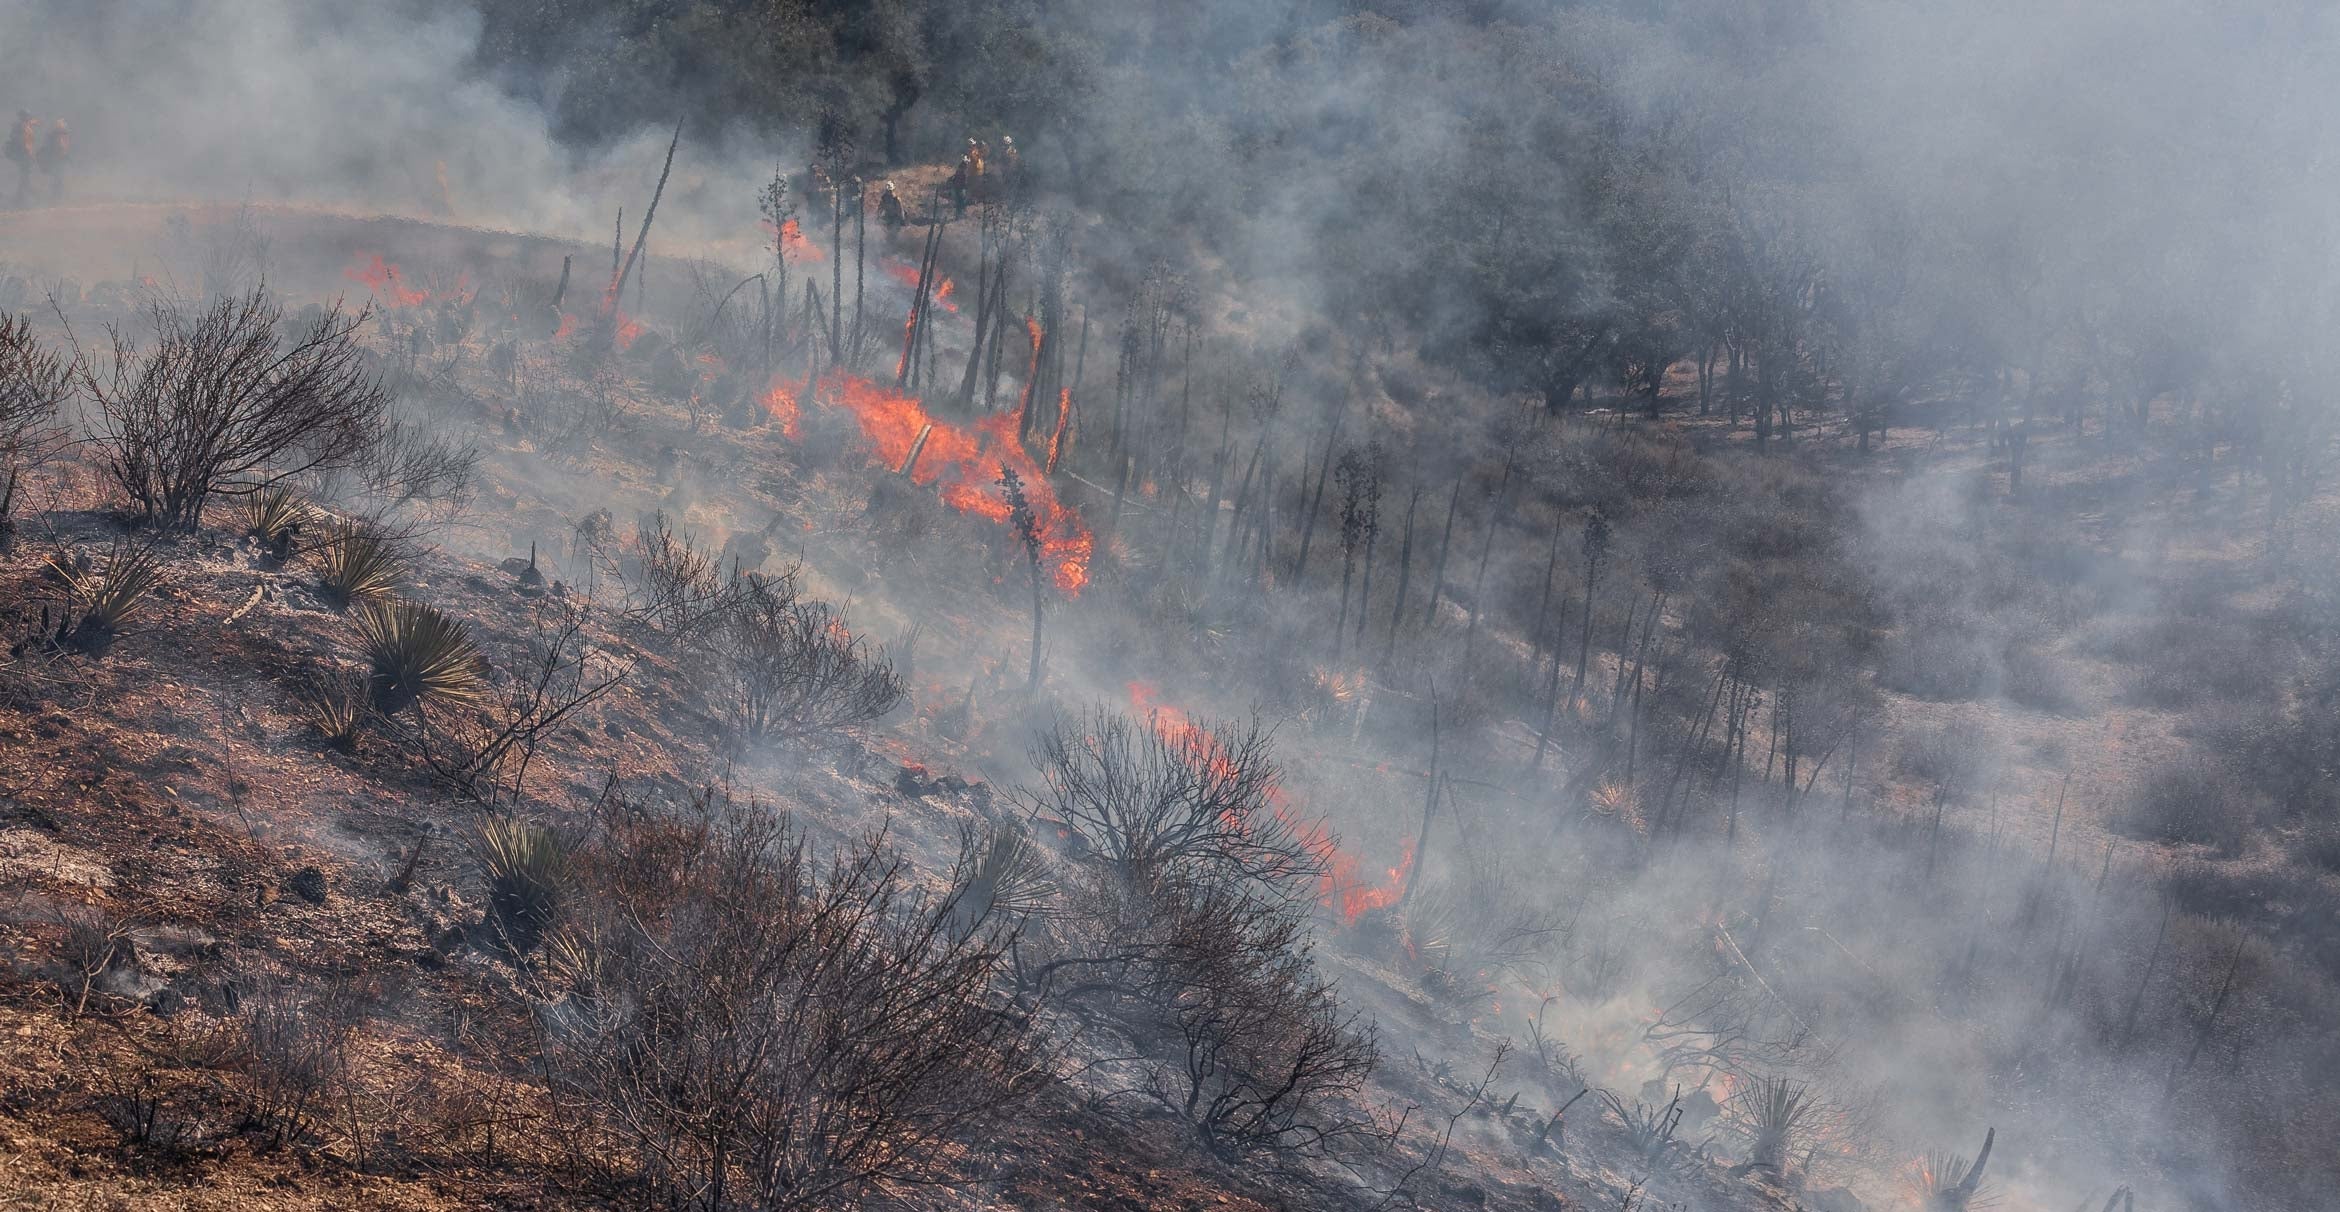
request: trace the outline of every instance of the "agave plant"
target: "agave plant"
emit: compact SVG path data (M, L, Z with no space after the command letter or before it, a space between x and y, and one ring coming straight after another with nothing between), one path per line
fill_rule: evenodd
M573 876L569 849L561 835L549 826L508 817L495 817L483 823L473 841L474 856L488 885L490 906L512 942L525 948L555 917Z
M306 723L330 746L344 752L355 751L364 714L365 698L362 686L345 677L320 678L297 692L296 697Z
M309 509L288 487L275 485L246 494L243 499L243 515L246 533L259 539L270 558L280 561L290 556L292 540L308 520Z
M318 550L320 585L327 597L343 609L358 602L387 598L395 594L406 578L407 570L383 535L360 524L335 523L328 527L327 537Z
M485 691L485 680L479 669L480 653L462 623L433 607L407 598L361 603L354 614L360 647L370 666L370 698L375 709L389 716L428 701L460 702L475 699Z
M47 574L64 586L73 606L57 637L61 645L92 656L102 656L161 578L160 556L153 547L128 539L117 539L102 564L93 564L84 557L70 561L57 554L49 556Z

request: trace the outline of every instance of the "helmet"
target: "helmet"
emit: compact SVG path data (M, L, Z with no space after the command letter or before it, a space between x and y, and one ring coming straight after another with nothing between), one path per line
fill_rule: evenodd
M896 188L894 182L890 180L883 181L883 188L884 192L891 193L895 192Z
M1001 139L1003 145L1013 145L1012 135L1002 134Z

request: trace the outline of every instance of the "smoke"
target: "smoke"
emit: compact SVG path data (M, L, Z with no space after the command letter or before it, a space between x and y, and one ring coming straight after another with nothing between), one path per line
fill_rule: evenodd
M1488 1034L1521 1037L1532 1020L1573 1046L1595 1081L1628 1093L1716 1062L1803 1073L1870 1123L1841 1146L1880 1171L1931 1145L1969 1150L1995 1122L2011 1206L2063 1206L2117 1181L2220 1207L2263 1111L2173 1103L2176 1066L2217 974L2156 940L2167 858L2114 832L2136 766L2231 712L2218 701L2185 718L2136 710L2112 652L2178 617L2186 588L2159 551L2182 507L2149 478L2079 482L2111 415L2168 395L2201 407L2280 399L2323 429L2335 307L2331 205L2340 18L2316 6L2182 3L1528 3L1263 6L1228 0L1174 13L1125 2L1031 10L1055 57L1012 87L981 64L941 62L903 137L913 158L946 162L967 130L1013 122L1035 170L1101 217L1078 237L1095 327L1089 396L1107 394L1118 305L1163 271L1198 292L1175 305L1205 322L1201 406L1189 425L1162 403L1152 435L1185 437L1188 486L1209 480L1224 408L1234 435L1221 495L1230 498L1258 433L1286 509L1334 450L1381 437L1400 450L1382 506L1381 559L1394 559L1399 498L1421 488L1409 602L1373 601L1363 642L1328 644L1323 600L1144 579L1172 483L1141 484L1096 547L1100 588L1051 616L1050 676L1061 697L1121 703L1144 681L1180 712L1271 715L1305 803L1331 820L1375 907L1448 917L1468 941L1378 917L1327 924L1360 973L1434 944L1464 1014ZM81 200L289 202L603 241L615 205L641 206L667 129L612 120L579 144L556 114L579 78L488 71L479 16L464 4L190 0L168 5L19 5L0 15L0 101L73 122ZM1866 464L1819 436L1810 467L1702 466L1686 442L1518 424L1476 387L1566 406L1594 378L1565 351L1613 349L1583 316L1678 271L1691 301L1744 261L1760 281L1793 277L1847 361L1812 370L1906 409L1893 452ZM1662 804L1611 783L1572 800L1560 790L1608 745L1634 618L1664 582L1685 635L1791 629L1827 660L1874 658L1875 684L1811 676L1801 708L1835 734L1775 774L1761 700L1736 774L1649 743L1658 786L1712 815L1661 843ZM764 117L695 111L653 245L731 254L754 240L754 187L806 148L760 138ZM1525 794L1508 790L1537 729L1501 706L1573 680L1577 626L1593 637L1580 737ZM2002 480L2003 453L1943 456L1909 438L2018 403L2043 436L2025 495ZM1653 707L1693 736L1719 675L1671 633L1656 644ZM1591 509L1613 518L1637 579L1586 584L1576 532ZM855 406L893 464L928 419L875 391ZM957 620L953 590L878 580L872 611ZM1451 485L1464 521L1435 587L1430 567ZM546 495L592 505L603 485L545 466ZM1423 821L1432 755L1467 779ZM2234 1074L2303 1042L2233 1040ZM1319 519L1309 582L1329 580L1338 525ZM2043 441L2066 412L2107 419L2066 447ZM989 653L929 661L970 692ZM1526 634L1538 601L1556 603L1556 635ZM1292 580L1293 539L1257 562ZM1272 413L1251 392L1272 380L1292 395ZM1733 1033L1728 1058L1679 1049ZM1701 1008L1697 990L1721 980L1734 1000ZM971 438L955 475L981 487ZM1102 404L1077 440L1101 443Z

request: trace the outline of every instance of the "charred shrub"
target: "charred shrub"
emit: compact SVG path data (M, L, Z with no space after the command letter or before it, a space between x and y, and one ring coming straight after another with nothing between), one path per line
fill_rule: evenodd
M723 707L736 744L813 739L880 718L898 706L907 689L882 650L874 650L827 605L799 598L792 574L773 579L750 573L741 580L737 607L728 614L714 640L724 684Z
M5 548L12 532L11 515L20 476L26 467L56 450L63 438L62 432L54 423L58 407L70 392L73 380L68 362L55 351L44 347L33 333L30 321L21 315L0 313L0 550Z
M1019 954L1019 977L1028 996L1058 995L1067 1011L1122 1037L1135 1061L1139 1088L1190 1125L1204 1146L1221 1155L1315 1150L1370 1127L1348 1104L1378 1060L1373 1029L1344 1009L1309 957L1306 892L1325 868L1314 839L1275 811L1277 773L1263 732L1155 714L1142 721L1100 710L1056 726L1034 746L1043 783L1025 797L1037 812L1062 823L1077 857L1064 876L1063 907Z
M109 368L103 378L83 359L81 381L98 406L98 445L104 471L128 496L140 520L173 529L192 529L211 496L251 494L292 476L354 466L378 443L388 396L371 374L354 334L371 313L326 309L304 326L287 331L282 309L258 286L239 296L223 296L195 314L165 302L152 307L153 345L142 349L119 329L110 330Z
M557 831L546 825L500 816L482 824L472 842L473 857L487 883L490 909L499 928L515 950L527 950L554 920L572 883L573 875L569 846Z
M678 534L662 511L640 522L620 567L627 589L627 621L653 629L680 643L692 643L719 630L739 602L742 585L738 579L724 577L719 558L697 545L689 533Z
M307 1139L316 1134L329 1111L332 1093L349 1079L350 1043L361 1016L357 998L348 987L335 983L313 998L303 998L284 985L270 985L246 997L235 1029L233 1063L244 1104L244 1127L260 1132L267 1141L278 1146Z
M344 609L359 602L388 598L396 594L407 579L407 570L389 536L361 523L336 522L330 525L316 553L320 589L331 604Z
M2137 785L2127 806L2117 819L2117 828L2132 836L2159 842L2209 845L2227 853L2239 848L2253 822L2249 799L2223 764L2200 756L2190 755L2156 765Z
M1035 744L1031 758L1043 774L1038 787L1026 794L1033 808L1064 822L1089 854L1127 888L1139 890L1241 881L1284 890L1322 875L1325 862L1296 825L1275 811L1273 801L1280 777L1265 729L1151 713L1142 720L1104 709L1057 723Z
M910 892L903 863L875 834L850 843L824 863L784 816L768 808L707 800L677 813L622 806L580 857L579 912L548 949L560 959L545 990L550 1080L649 1184L678 1206L706 1209L823 1209L847 1204L872 1184L935 1181L961 1160L947 1144L967 1143L1038 1082L1026 1035L995 992L1004 946L996 931L954 932L937 906Z

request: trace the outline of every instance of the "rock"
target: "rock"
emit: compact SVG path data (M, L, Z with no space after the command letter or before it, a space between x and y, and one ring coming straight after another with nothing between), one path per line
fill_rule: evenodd
M293 893L312 905L323 905L329 896L327 880L322 870L313 865L301 868L288 879L286 886Z
M935 785L928 780L926 769L920 765L905 763L898 768L895 779L895 788L900 794L914 798L923 798L935 791Z

